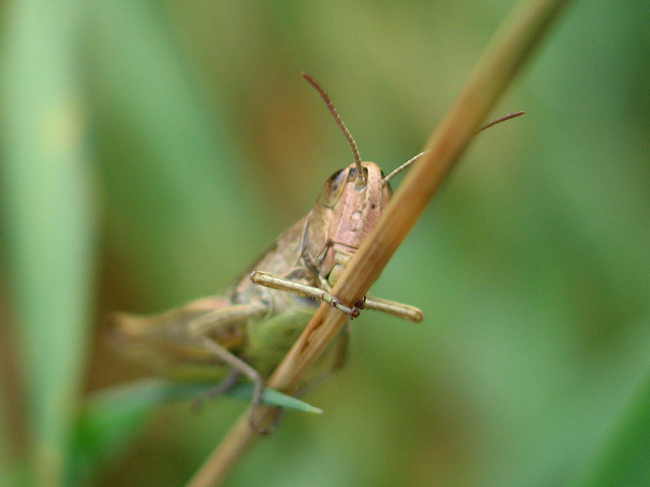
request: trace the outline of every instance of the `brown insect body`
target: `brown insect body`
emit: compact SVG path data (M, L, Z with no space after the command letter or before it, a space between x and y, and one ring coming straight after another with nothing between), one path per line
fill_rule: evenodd
M263 388L263 379L269 376L295 342L317 309L317 300L327 302L353 317L360 313L353 303L342 303L329 292L364 239L374 227L392 195L389 180L375 163L362 163L355 143L323 89L309 76L303 75L320 93L351 146L356 163L334 173L326 182L314 206L307 216L285 231L254 268L253 275L246 275L230 290L223 294L194 301L181 308L151 317L145 317L121 314L116 317L117 331L127 350L160 373L183 380L214 380L223 376L228 368L253 380L257 385L254 401L259 402ZM347 328L314 366L306 382L343 363L347 346ZM386 300L367 298L363 307L379 310L414 321L422 320L421 310ZM417 156L403 165L402 169L414 161Z
M204 335L254 367L264 378L272 372L300 334L317 308L318 302L293 293L254 284L247 273L234 288L220 296L198 299L181 308L149 318L123 314L117 316L118 331L133 354L161 373L181 380L214 380L224 375L223 360L206 348L198 335ZM382 170L373 163L363 163L366 184L360 188L356 185L356 164L336 172L327 180L315 205L309 214L284 232L254 268L305 286L330 290L364 238L373 228L392 194L389 184L384 184ZM311 377L320 375L328 369L342 364L348 339L345 332L315 367Z
M224 294L196 300L181 308L151 317L145 317L122 314L116 316L117 332L127 350L157 371L178 379L197 381L204 380L213 381L223 376L228 368L237 375L243 374L256 383L253 401L256 405L261 401L264 381L279 364L306 326L318 307L317 300L326 302L351 316L358 316L357 306L381 311L417 322L423 318L420 309L394 302L367 296L363 303L343 303L329 293L364 240L375 226L392 195L389 180L414 162L421 154L411 159L385 177L378 166L370 162L362 163L355 143L323 88L308 75L302 74L318 91L350 144L355 163L333 174L326 182L317 201L309 214L284 232L266 254L257 262L251 275L245 274L235 286ZM306 383L343 363L347 346L347 326L337 339L316 363L305 380ZM484 128L524 113L517 112L490 122Z

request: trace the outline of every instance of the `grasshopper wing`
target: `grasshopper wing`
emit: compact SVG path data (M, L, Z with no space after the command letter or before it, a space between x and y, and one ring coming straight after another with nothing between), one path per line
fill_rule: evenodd
M226 296L215 296L197 300L179 308L155 316L143 316L127 314L116 314L113 320L115 324L114 333L116 342L124 352L156 373L178 380L189 381L212 381L221 379L227 370L223 362L204 346L203 337L208 337L235 356L246 343L246 323L249 318L260 314L266 311L258 304L235 305Z

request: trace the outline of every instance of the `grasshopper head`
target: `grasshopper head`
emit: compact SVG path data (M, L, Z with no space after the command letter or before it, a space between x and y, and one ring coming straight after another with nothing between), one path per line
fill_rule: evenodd
M310 259L316 266L320 275L327 279L333 285L363 240L374 227L392 194L390 186L384 179L381 169L372 162L361 163L363 174L359 179L357 164L353 164L336 172L326 181L320 196L310 214L307 232L307 252Z
M363 240L374 227L392 194L389 181L396 172L385 178L380 168L372 162L362 162L356 143L338 113L324 89L310 76L303 72L303 77L318 91L348 142L353 153L354 163L331 176L326 182L319 198L309 215L303 253L317 270L320 276L327 279L330 285L334 285ZM396 171L398 172L413 162L414 158Z

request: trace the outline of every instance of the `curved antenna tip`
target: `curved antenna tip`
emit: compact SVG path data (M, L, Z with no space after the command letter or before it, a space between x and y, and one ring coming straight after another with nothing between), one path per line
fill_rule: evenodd
M517 111L519 112L514 112L492 120L482 127L477 133L480 132L497 124L525 114L525 111Z
M357 170L357 176L355 182L356 188L361 188L365 186L366 182L361 159L356 143L335 108L328 95L318 82L312 77L303 71L301 74L318 92L322 97L340 129L346 138L352 150L354 160Z
M382 179L382 185L385 186L389 183L391 179L415 162L419 158L427 152L427 150L415 156L395 169L387 176Z

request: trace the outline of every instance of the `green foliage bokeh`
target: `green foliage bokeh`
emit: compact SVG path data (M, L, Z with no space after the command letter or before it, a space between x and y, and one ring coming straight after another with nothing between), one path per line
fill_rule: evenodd
M281 231L308 212L328 175L351 162L350 150L318 96L299 75L304 69L324 85L359 145L362 157L390 171L417 153L457 94L512 2L359 2L252 2L108 0L6 1L0 12L0 351L0 485L65 485L76 422L86 393L143 375L110 347L105 318L113 311L157 312L228 287ZM231 479L229 485L596 486L642 486L650 483L650 190L650 11L643 0L578 2L563 17L493 115L524 109L528 114L482 133L374 287L374 294L423 308L426 321L416 325L368 312L354 322L348 365L312 390L305 399L326 411L319 417L290 412L278 432L261 442ZM225 399L196 414L186 402L157 408L139 436L90 479L94 485L183 486L245 406Z

